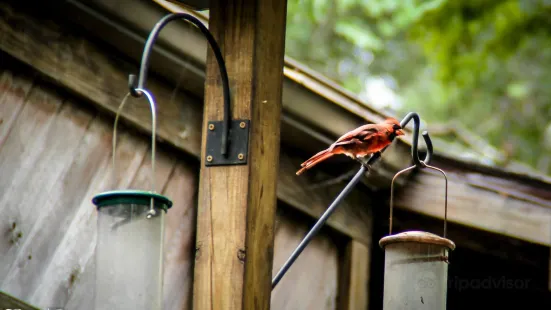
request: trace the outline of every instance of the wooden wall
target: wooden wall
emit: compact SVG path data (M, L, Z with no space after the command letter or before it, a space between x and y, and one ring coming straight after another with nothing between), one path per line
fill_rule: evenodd
M90 198L98 192L115 188L149 189L150 169L150 152L149 139L122 127L117 154L118 161L116 186L112 186L110 178L111 164L112 117L107 117L55 86L38 78L30 69L13 65L13 59L1 54L0 99L0 229L3 233L0 239L0 290L40 307L64 307L71 310L88 309L93 299L96 231L96 212ZM166 229L164 293L165 309L188 309L191 301L195 231L195 215L198 162L160 146L157 153L156 187L175 202L168 214ZM321 233L306 249L272 295L272 309L335 309L337 300L338 250L332 238ZM278 270L290 253L306 233L309 225L279 211L276 229L274 273ZM129 100L128 105L146 103Z

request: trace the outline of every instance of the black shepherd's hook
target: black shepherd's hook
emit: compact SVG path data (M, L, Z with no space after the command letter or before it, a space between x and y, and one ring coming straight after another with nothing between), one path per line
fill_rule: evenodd
M209 44L212 49L219 67L223 90L224 102L224 113L221 152L223 156L227 157L228 151L228 142L230 122L231 113L229 81L225 63L219 47L216 41L212 35L202 22L192 15L185 13L171 13L162 18L155 26L149 36L144 48L138 77L132 73L129 77L129 85L130 93L135 97L141 97L143 94L136 89L145 89L145 85L147 77L147 72L149 65L149 60L152 48L161 30L170 22L177 19L182 19L190 22L199 28L206 38Z
M272 291L308 244L319 231L325 223L329 217L360 180L364 174L375 162L387 148L388 146L382 150L372 155L366 164L362 164L361 168L322 215L313 227L297 247L272 280ZM400 124L403 129L413 118L414 123L412 147L412 159L414 163L414 167L423 168L430 162L433 150L431 140L427 131L423 132L423 137L427 146L427 153L423 161L419 160L418 148L418 144L420 123L420 119L418 114L414 112L409 112L404 118Z

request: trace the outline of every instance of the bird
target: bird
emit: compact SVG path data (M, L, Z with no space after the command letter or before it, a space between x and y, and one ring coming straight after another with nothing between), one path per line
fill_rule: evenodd
M405 134L399 122L395 118L389 117L380 123L364 125L350 131L343 135L326 149L317 153L301 164L301 169L296 172L296 175L300 175L313 167L319 163L337 154L342 154L357 160L380 151L390 144L396 136L401 136Z

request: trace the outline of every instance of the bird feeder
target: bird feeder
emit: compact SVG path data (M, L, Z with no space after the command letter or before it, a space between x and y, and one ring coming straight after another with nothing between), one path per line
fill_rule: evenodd
M448 259L449 252L455 249L455 244L450 240L446 238L447 210L447 177L443 170L422 163L423 168L435 169L443 174L446 181L445 200L444 233L443 237L423 231L408 231L392 235L393 184L396 177L402 173L415 168L415 166L405 169L397 173L393 179L391 187L390 218L390 224L389 235L380 240L379 244L385 251L383 310L402 310L413 309L441 310L446 309L448 274Z
M152 138L151 191L135 190L118 190L101 193L95 196L92 200L98 211L97 226L98 230L96 250L96 278L95 309L141 310L162 309L163 253L164 220L166 211L172 206L172 202L166 197L155 192L155 129L156 125L155 108L155 101L150 93L142 89L137 90L145 94L150 104L152 115ZM113 139L113 148L112 171L116 175L115 153L116 149L116 137L118 118L126 100L130 94L128 94L120 105L115 121Z

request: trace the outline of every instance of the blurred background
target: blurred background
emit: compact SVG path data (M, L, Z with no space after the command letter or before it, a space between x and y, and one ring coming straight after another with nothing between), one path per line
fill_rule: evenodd
M289 0L286 42L286 54L328 77L365 100L370 106L401 116L410 111L417 111L426 123L435 141L437 151L474 158L487 164L546 175L551 174L551 89L547 85L551 79L551 1L539 0L376 0Z

